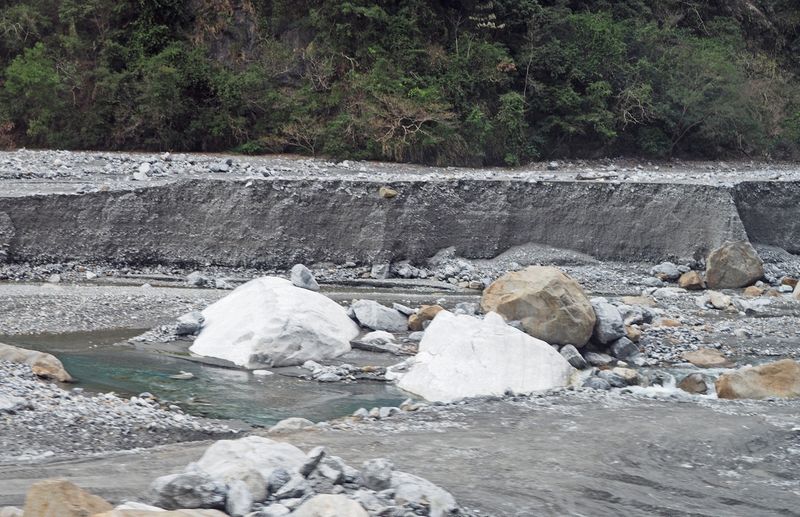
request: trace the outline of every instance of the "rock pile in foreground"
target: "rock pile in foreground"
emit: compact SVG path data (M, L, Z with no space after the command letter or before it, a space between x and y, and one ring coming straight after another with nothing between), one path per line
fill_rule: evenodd
M236 432L226 426L186 415L176 407L172 410L163 409L156 401L148 398L136 397L126 400L111 394L89 395L63 390L56 385L43 382L35 376L29 365L0 361L0 460L17 461L104 451L129 449L182 441L199 440L231 435Z
M365 461L360 469L349 466L340 457L329 455L324 447L316 447L307 454L290 444L255 436L236 440L221 440L210 446L198 462L188 465L183 472L164 476L153 481L147 503L128 502L114 508L106 501L65 480L45 480L33 485L27 494L24 515L28 517L153 517L173 515L177 517L278 517L290 515L297 517L354 517L387 516L407 517L420 516L440 517L459 515L467 517L472 515L459 507L449 492L420 477L395 469L391 461L382 458ZM6 508L9 515L19 515L19 509Z
M339 457L329 455L323 447L314 448L307 455L293 445L255 436L235 440L222 440L210 446L199 461L188 466L185 471L156 479L151 486L154 506L169 510L188 508L218 509L233 517L261 517L290 515L303 517L390 515L405 516L417 515L444 516L454 514L459 510L455 500L448 492L424 479L395 469L388 459L376 459L365 462L359 470L348 465Z

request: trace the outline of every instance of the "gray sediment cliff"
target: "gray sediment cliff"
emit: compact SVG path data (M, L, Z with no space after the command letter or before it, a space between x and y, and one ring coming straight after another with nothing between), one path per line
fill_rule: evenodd
M145 187L83 193L0 196L0 248L12 262L40 262L73 260L130 263L214 264L228 266L288 267L298 262L370 262L406 259L419 262L445 247L455 246L460 255L472 258L490 258L511 247L530 242L579 251L600 258L626 261L700 257L726 240L747 238L756 243L780 246L793 253L800 253L800 182L743 182L732 185L720 185L643 182L480 180L476 179L394 181L389 184L399 195L390 199L379 196L381 182L352 179L266 179L243 181L196 179Z

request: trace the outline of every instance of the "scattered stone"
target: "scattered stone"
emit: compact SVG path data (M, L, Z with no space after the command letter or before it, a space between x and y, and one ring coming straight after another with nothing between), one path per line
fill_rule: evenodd
M307 461L299 468L299 473L303 476L307 478L315 471L322 460L326 455L326 451L324 447L318 446L309 451L307 455L308 457Z
M282 420L269 428L268 433L273 434L288 433L314 427L314 422L305 418L295 417L291 417Z
M305 502L290 515L300 517L368 517L368 513L364 509L359 503L343 495L331 494L319 494Z
M389 278L390 274L391 264L389 263L374 263L371 268L370 277L374 279L385 279Z
M625 380L628 385L633 385L637 384L639 379L639 375L637 371L633 369L629 368L621 367L615 367L610 371L615 375Z
M47 282L52 284L56 284L61 283L62 279L61 275L57 274L54 274L49 276Z
M728 399L762 399L774 397L783 398L795 398L800 397L800 363L789 359L774 362L753 367L748 366L733 372L722 374L714 384L719 398Z
M438 313L445 309L439 305L422 305L419 310L419 311L409 316L408 321L408 329L415 331L422 331L425 323L433 320Z
M678 282L679 287L688 290L701 290L705 288L705 282L702 276L699 272L695 271L689 271L682 274L679 279Z
M411 365L406 373L401 374L398 384L400 388L433 401L449 402L469 397L495 395L500 397L507 392L520 393L529 393L567 385L574 370L564 358L549 345L506 324L500 315L490 312L483 320L470 316L453 314L442 310L427 329L416 356L410 360Z
M319 291L320 287L311 271L303 264L297 264L292 267L290 274L290 279L293 285L297 287L314 291Z
M749 286L764 276L764 270L763 263L753 246L747 241L729 241L712 251L707 258L706 267L706 280L709 287L713 289L738 288Z
M730 368L734 366L734 363L727 358L719 351L715 349L702 348L698 350L685 352L681 355L682 359L698 367L705 368Z
M180 316L177 320L176 335L181 336L194 335L200 332L204 319L203 315L198 311L194 311Z
M578 348L584 346L591 336L595 325L595 313L584 292L575 280L553 267L532 266L520 271L508 273L491 284L484 293L481 302L481 306L484 312L497 312L507 320L520 320L527 333L548 343L560 345L572 344Z
M615 359L607 354L594 352L584 352L584 357L589 364L593 366L606 366L616 361Z
M226 497L226 489L225 485L216 481L206 472L186 472L159 477L151 485L151 491L156 494L155 505L162 508L172 510L187 508L224 508Z
M100 497L90 494L68 480L55 479L41 481L33 484L27 493L23 511L23 515L33 517L88 517L95 514L113 510L113 506Z
M577 369L582 370L588 368L588 363L579 352L575 346L571 345L566 345L561 348L559 352L567 361L570 365Z
M321 294L294 286L284 278L262 277L244 284L227 296L208 307L202 313L205 323L189 351L202 356L221 358L250 369L270 367L299 365L309 360L322 360L336 357L350 350L350 341L358 335L359 329L340 305ZM405 317L397 316L405 322Z
M731 297L717 291L709 291L707 297L708 295L708 303L714 308L719 310L723 310L730 306L732 302Z
M587 378L582 385L582 387L596 390L607 391L611 389L611 384L606 380L600 377L596 376L592 376Z
M204 287L210 284L210 279L208 278L198 271L195 271L186 276L186 280L187 284L194 287Z
M663 281L671 281L678 280L681 275L681 272L675 264L670 262L663 262L655 266L650 270L650 274Z
M610 370L601 370L597 373L597 377L607 381L610 386L616 388L623 388L629 385L626 379L615 373Z
M430 509L428 514L432 517L443 517L456 514L458 508L454 497L448 492L425 479L404 472L396 471L392 473L391 486L394 490L394 498L398 504L415 506Z
M703 377L700 373L692 373L683 378L678 384L677 387L689 393L696 394L706 394L708 387Z
M630 340L635 343L639 342L642 336L642 331L639 327L632 325L625 325L625 336Z
M34 374L41 378L54 380L60 382L72 382L72 377L65 369L61 361L51 354L26 349L0 343L0 360L29 365Z
M764 293L764 289L756 286L749 286L743 290L743 295L747 297L761 297Z
M379 196L386 199L390 199L394 198L399 194L396 190L386 186L382 186L379 190Z
M639 347L629 339L626 337L622 337L611 343L609 349L612 355L618 359L625 361L629 360L640 353Z
M381 330L389 332L402 332L408 330L408 321L406 317L396 310L385 306L373 300L358 300L351 305L353 311L357 320L362 326L375 330Z

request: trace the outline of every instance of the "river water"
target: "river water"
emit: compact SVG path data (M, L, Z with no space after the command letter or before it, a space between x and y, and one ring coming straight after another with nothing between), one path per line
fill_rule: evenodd
M168 355L143 351L126 344L125 340L143 332L139 330L117 330L83 333L51 334L0 337L0 342L48 352L57 356L77 382L66 387L80 387L93 392L112 392L127 396L148 392L162 400L177 404L191 414L216 418L241 420L252 425L271 425L284 418L296 416L318 421L342 417L361 407L397 406L408 396L390 384L366 381L348 384L338 383L320 383L282 375L256 376L246 371L209 365ZM193 373L194 379L177 380L170 377L181 371Z

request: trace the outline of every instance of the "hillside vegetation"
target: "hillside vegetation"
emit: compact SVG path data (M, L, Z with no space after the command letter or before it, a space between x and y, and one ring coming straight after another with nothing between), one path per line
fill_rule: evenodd
M295 152L333 156L462 165L512 164L561 156L595 157L620 154L653 157L798 157L800 150L800 6L795 0L486 0L315 1L311 0L0 0L0 145L9 146L190 151Z

